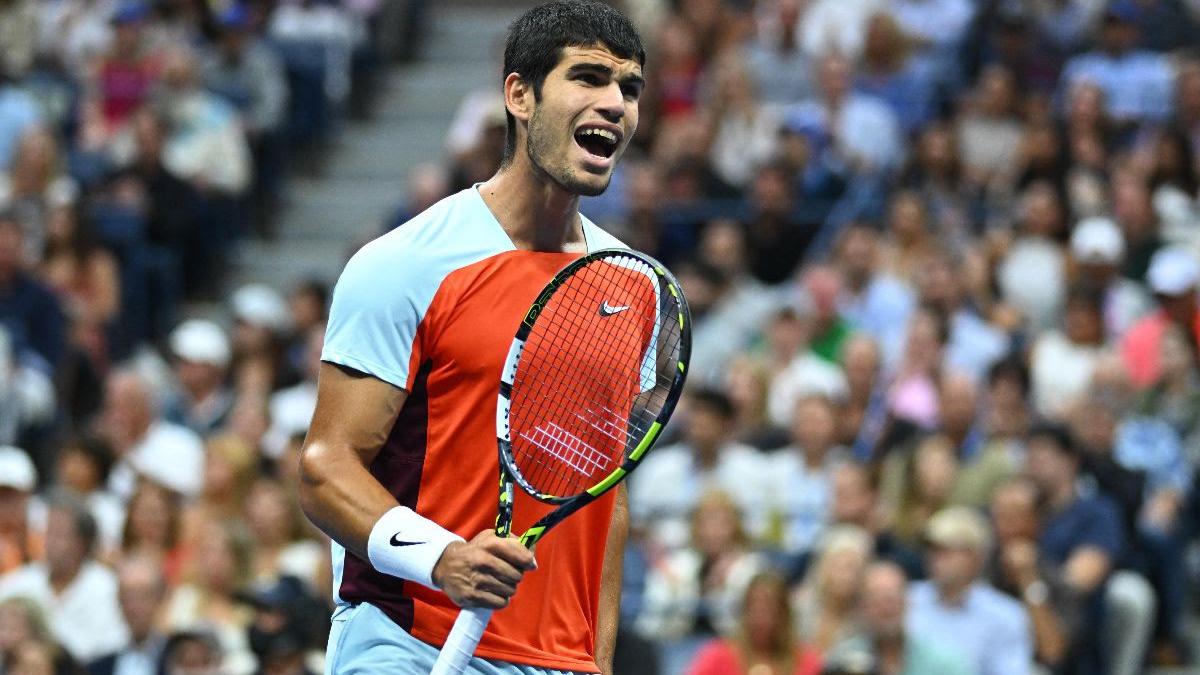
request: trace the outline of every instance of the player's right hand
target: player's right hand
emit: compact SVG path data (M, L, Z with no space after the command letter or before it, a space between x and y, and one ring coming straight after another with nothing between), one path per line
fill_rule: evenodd
M468 542L454 542L447 546L432 572L432 579L459 607L480 607L499 609L507 606L525 572L537 569L533 553L519 542L518 538L511 535L505 539L497 537L493 530L485 530Z

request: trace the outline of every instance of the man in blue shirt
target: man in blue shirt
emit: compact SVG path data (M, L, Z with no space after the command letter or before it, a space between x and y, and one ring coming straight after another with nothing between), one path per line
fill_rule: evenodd
M938 512L929 522L926 533L929 550L926 563L931 579L913 584L909 593L908 627L913 634L954 646L967 656L978 675L1019 675L1030 673L1033 665L1033 635L1028 614L1020 603L992 587L980 578L991 539L987 521L975 511L966 507L951 507Z
M35 365L52 376L65 351L66 329L64 317L59 301L48 288L25 271L23 258L24 236L22 225L10 214L0 212L0 325L7 329L23 358L34 357Z
M1170 116L1172 99L1174 73L1169 61L1164 55L1135 48L1141 38L1137 22L1141 11L1136 4L1127 0L1119 0L1110 5L1105 15L1098 49L1074 57L1067 64L1062 75L1062 100L1081 82L1092 82L1104 91L1107 112L1118 122L1161 121Z
M1047 424L1032 428L1028 437L1027 474L1037 487L1044 512L1038 546L1042 560L1060 570L1065 583L1086 598L1089 627L1076 640L1066 661L1072 673L1087 674L1106 673L1098 627L1101 618L1104 586L1125 546L1125 534L1122 530L1119 509L1108 497L1101 495L1083 496L1078 489L1080 451L1067 430L1059 425Z

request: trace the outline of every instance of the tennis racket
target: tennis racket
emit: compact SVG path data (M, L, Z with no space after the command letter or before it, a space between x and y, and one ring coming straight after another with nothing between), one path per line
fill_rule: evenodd
M558 506L521 535L522 544L531 548L557 523L613 488L639 465L669 419L683 387L690 350L690 314L676 279L652 257L626 249L603 249L579 258L559 272L537 297L516 332L501 375L496 416L500 471L500 491L496 535L509 537L513 514L514 484L539 501ZM492 615L491 608L462 609L430 675L457 675L465 670Z

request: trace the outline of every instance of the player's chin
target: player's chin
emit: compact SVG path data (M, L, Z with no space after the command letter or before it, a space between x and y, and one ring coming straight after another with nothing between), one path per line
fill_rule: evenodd
M606 170L601 173L595 173L584 170L576 170L569 178L567 187L569 191L580 196L588 197L597 196L605 192L610 183L612 174L610 170Z

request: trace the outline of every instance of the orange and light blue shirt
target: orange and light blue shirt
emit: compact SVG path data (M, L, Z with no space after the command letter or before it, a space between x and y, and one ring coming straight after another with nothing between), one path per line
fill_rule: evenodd
M408 392L408 397L370 471L406 507L467 539L495 525L499 475L495 414L501 370L518 325L545 283L580 254L517 250L474 187L444 199L410 221L363 247L348 263L335 289L322 360L369 374ZM495 613L475 655L508 662L575 671L593 671L602 565L614 498L611 493L562 522L537 548L538 570L527 574L510 606ZM339 604L372 603L411 635L429 644L442 645L459 611L444 593L384 574L334 543L334 595ZM552 509L517 490L513 528L518 534ZM625 246L581 216L587 251Z

